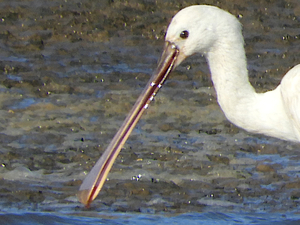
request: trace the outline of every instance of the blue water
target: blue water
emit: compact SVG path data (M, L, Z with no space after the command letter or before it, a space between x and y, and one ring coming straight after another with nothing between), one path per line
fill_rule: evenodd
M300 224L300 215L288 214L258 214L260 213L250 214L243 213L241 214L229 214L208 212L206 213L195 213L183 214L172 216L148 214L136 214L116 213L106 214L100 213L91 217L67 215L61 215L49 213L0 213L0 218L1 224L5 224L9 225L16 224L29 224L34 225L43 224L47 225L64 224L82 225L83 224L109 224L113 225L118 224L131 224L148 225L157 224L155 225L164 224L187 224L191 225L195 224L216 225L254 224L266 225L270 224L274 225L279 224L285 225Z

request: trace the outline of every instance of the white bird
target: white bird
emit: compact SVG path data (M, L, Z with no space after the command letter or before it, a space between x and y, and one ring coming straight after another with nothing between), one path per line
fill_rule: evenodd
M275 90L257 94L249 82L244 45L244 41L241 30L241 25L235 16L214 6L200 5L195 5L183 9L174 16L167 30L165 48L156 71L153 75L128 116L108 147L81 185L78 195L79 201L88 206L98 194L104 182L113 163L130 133L146 108L164 82L170 72L187 57L196 54L201 54L206 57L210 70L212 79L217 95L217 100L225 115L232 123L250 132L263 134L285 140L294 141L300 141L300 65L296 66L289 71L282 80L280 85Z

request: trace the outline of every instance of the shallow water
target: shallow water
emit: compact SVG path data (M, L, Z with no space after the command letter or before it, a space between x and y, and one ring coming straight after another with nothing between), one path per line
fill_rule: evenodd
M138 124L115 163L107 181L95 202L87 209L79 203L75 195L83 179L107 146L149 78L162 51L164 33L171 18L178 10L194 3L187 1L114 1L96 2L91 0L75 1L1 1L0 6L1 17L0 24L0 66L2 73L0 77L0 166L1 220L13 221L9 224L24 223L41 223L40 218L56 223L76 224L100 222L113 224L126 223L175 222L182 223L202 220L206 223L233 224L267 224L268 219L278 223L291 224L299 219L300 180L299 145L260 135L253 135L238 128L228 122L218 106L205 60L200 56L193 56L175 70ZM297 0L255 1L231 1L224 3L208 0L203 2L221 7L238 16L243 24L250 80L258 92L274 89L289 68L299 63L300 11Z
M6 221L6 224L28 224L29 220L31 224L72 224L76 225L83 224L107 224L111 225L118 224L139 224L143 225L154 224L154 223L159 225L168 223L177 224L182 224L187 223L192 225L197 224L214 225L212 224L223 225L254 224L267 225L271 223L273 224L294 225L298 224L300 220L293 215L285 215L277 214L273 215L259 214L235 214L213 213L194 213L182 214L175 216L152 215L146 214L119 213L109 214L99 214L93 217L75 216L60 215L48 213L15 213L11 214L0 215L0 221Z

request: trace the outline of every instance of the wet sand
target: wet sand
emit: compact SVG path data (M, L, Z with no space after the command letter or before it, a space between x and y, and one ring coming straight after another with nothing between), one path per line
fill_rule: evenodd
M299 212L300 186L299 171L300 145L264 136L247 133L228 122L218 106L205 59L200 56L193 56L175 70L138 124L115 163L108 180L98 197L88 210L79 203L75 195L83 179L107 146L146 83L155 67L162 50L165 31L172 16L180 9L194 3L185 1L106 1L102 3L89 0L77 1L1 1L0 6L0 66L1 70L0 83L0 192L2 209L35 210L46 212L64 212L91 215L95 212L104 211L155 213L159 212L176 213L217 211L222 212ZM273 1L227 1L223 3L207 0L202 2L221 7L236 15L243 24L250 80L257 91L262 92L273 89L279 84L282 77L290 68L300 62L299 44L300 32L300 8L297 0Z

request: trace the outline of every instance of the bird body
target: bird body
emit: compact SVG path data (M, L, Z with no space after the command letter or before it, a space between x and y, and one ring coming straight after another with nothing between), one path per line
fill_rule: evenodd
M235 48L231 52L224 47L220 46L217 50L207 53L207 58L211 73L212 79L217 95L217 100L226 117L234 124L250 132L259 133L286 140L295 141L300 141L299 137L295 134L293 122L287 112L287 107L291 107L285 105L283 95L284 88L281 84L274 90L263 93L256 93L254 88L251 85L248 79L248 73L245 61L243 43L239 42L235 42L229 45L231 48ZM295 67L285 76L283 80L288 79L291 74L300 73L299 67ZM290 86L294 84L291 82Z
M256 93L249 81L248 74L246 56L244 48L244 40L242 34L240 21L231 14L216 7L204 5L194 5L186 8L178 12L172 20L167 31L166 40L176 44L185 57L198 53L203 54L206 58L210 69L212 81L214 85L217 95L217 100L225 115L232 123L252 133L258 133L286 140L295 141L300 141L300 128L299 124L300 118L300 66L296 66L287 73L283 79L281 84L274 90L263 93ZM189 31L189 37L181 41L178 33L184 30Z
M79 200L88 206L98 194L104 183L109 171L126 140L144 111L155 96L172 70L182 62L186 57L196 54L200 54L206 57L210 70L212 79L217 95L217 100L225 115L233 123L250 132L263 134L289 141L300 141L300 65L293 67L284 77L280 85L274 90L263 93L256 93L249 81L244 44L240 22L231 14L214 6L200 5L195 5L183 9L174 16L168 28L165 39L166 40L164 50L156 71L154 73L119 130L101 157L97 162L81 185L78 195Z

